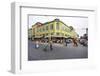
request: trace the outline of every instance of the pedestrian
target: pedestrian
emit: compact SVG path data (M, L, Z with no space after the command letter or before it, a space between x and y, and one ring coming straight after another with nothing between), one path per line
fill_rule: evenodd
M65 40L66 45L66 47L68 43L68 39Z
M39 47L39 43L40 42L36 41L35 48L38 49Z
M43 50L43 51L47 52L48 51L47 47L49 46L47 45L46 45Z
M50 50L52 51L53 50L52 41L50 41Z
M72 39L74 44L73 46L78 46L77 42L77 38L74 38Z

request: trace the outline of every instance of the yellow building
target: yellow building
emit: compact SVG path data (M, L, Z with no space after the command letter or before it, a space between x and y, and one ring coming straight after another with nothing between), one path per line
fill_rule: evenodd
M65 39L70 37L71 38L77 38L77 34L72 26L69 26L67 25L63 22L58 19L54 19L54 20L49 22L43 23L37 22L36 24L32 25L32 37L35 39L47 39L58 40L56 39L60 40Z

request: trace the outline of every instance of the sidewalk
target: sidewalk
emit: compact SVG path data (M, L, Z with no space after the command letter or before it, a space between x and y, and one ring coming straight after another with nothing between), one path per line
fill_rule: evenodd
M63 44L57 43L53 43L53 46L57 46L61 47L65 45ZM46 44L47 45L49 43L42 43L42 42L39 44Z

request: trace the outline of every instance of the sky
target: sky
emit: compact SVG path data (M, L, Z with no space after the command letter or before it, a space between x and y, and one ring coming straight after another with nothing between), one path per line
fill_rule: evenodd
M40 16L30 15L29 18L29 25L28 23L29 27L29 28L33 27L31 26L38 22L44 23L49 21L53 21L55 19L61 19L59 20L65 23L65 24L69 26L73 26L75 30L79 35L80 36L82 36L85 32L86 34L86 30L84 29L88 28L88 18L86 17L67 17L66 15L66 17L52 16Z

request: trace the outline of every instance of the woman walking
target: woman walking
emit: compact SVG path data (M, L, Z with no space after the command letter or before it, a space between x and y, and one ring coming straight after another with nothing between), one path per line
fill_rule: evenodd
M35 48L38 49L39 47L39 43L40 42L36 41Z

